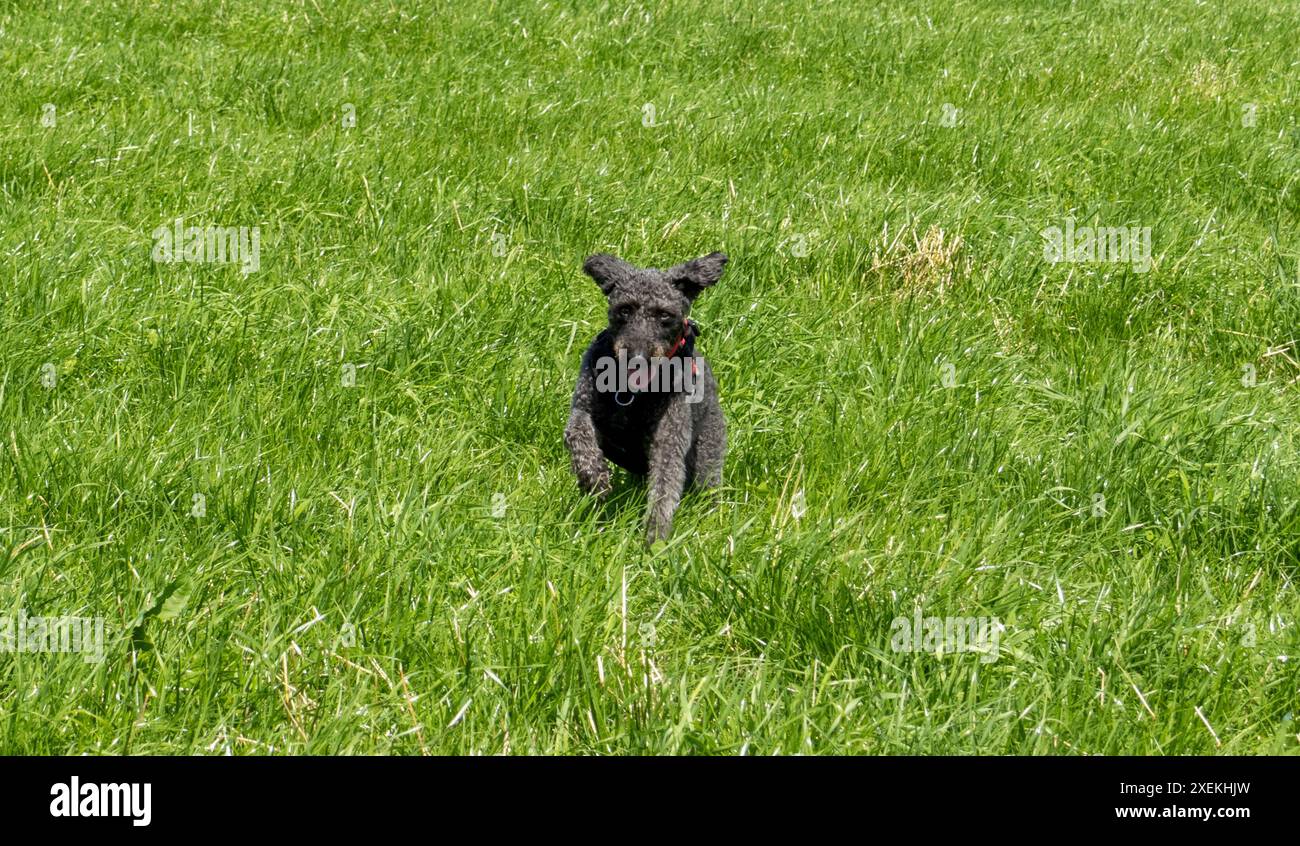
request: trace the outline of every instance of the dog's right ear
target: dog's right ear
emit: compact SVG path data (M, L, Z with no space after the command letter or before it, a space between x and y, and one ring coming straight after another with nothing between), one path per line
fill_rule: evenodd
M587 257L583 267L584 271L596 281L607 298L618 284L630 278L633 267L626 262L611 254L601 253Z

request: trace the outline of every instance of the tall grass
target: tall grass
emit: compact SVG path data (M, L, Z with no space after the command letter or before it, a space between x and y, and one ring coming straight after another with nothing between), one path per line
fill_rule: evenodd
M73 654L0 653L0 751L12 753L1297 753L1300 509L1296 379L1300 376L1300 139L1293 7L1284 1L779 3L766 0L649 3L61 2L0 3L0 615L103 616L108 635L102 663ZM641 548L644 489L623 476L608 508L579 497L560 438L581 349L603 324L603 299L579 267L596 250L660 267L720 248L733 260L695 310L729 418L731 445L721 497L687 496L670 546L653 554ZM175 222L260 228L260 267L154 262L152 231ZM1045 262L1041 231L1065 222L1152 229L1153 264ZM924 615L997 617L1004 627L996 656L893 651L891 621Z

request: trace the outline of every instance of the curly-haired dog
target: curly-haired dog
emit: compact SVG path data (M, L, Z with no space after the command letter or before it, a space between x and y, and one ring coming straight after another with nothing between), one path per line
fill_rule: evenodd
M701 291L717 282L728 259L719 251L664 270L637 268L609 254L592 255L583 268L598 284L608 299L608 325L585 351L564 437L581 490L602 498L611 491L609 460L633 473L649 476L649 507L646 522L647 545L670 536L673 516L686 485L692 481L709 488L720 484L727 436L716 381L707 362L694 347L699 328L689 318L690 307Z

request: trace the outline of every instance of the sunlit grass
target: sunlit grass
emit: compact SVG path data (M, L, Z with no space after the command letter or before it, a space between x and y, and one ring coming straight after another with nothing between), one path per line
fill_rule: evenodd
M0 615L104 616L107 657L0 653L0 751L14 753L1296 753L1298 686L1300 259L1294 9L1282 2L780 4L764 0L627 4L263 3L0 3ZM580 262L600 250L659 267L721 248L732 258L724 279L697 302L702 347L719 378L732 441L721 497L686 497L670 547L653 556L641 548L644 488L621 476L608 508L579 497L560 438L581 351L603 322L603 301ZM1066 221L1152 228L1152 265L1046 263L1039 232ZM923 614L998 618L1004 625L997 660L891 651L891 621ZM153 231L180 218L188 225L260 227L260 267L152 262Z

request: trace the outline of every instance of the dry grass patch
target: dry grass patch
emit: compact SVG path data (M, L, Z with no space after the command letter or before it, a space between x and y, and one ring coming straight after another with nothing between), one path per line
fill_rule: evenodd
M960 233L948 233L936 225L932 225L923 236L918 236L914 230L902 232L888 245L874 253L872 259L872 270L891 277L897 283L897 293L901 296L936 295L941 299L957 280L968 275L970 270L968 258L962 254L964 240Z

